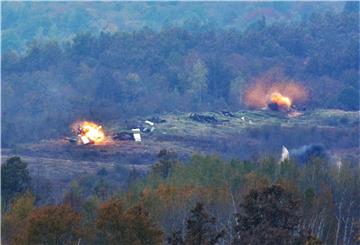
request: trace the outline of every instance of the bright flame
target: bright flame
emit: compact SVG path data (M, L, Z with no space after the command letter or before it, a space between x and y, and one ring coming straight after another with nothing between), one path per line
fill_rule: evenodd
M97 125L97 124L92 122L84 121L79 124L77 130L78 135L84 145L85 144L91 143L98 144L103 143L106 139L104 131L101 125Z
M280 107L284 108L289 109L293 103L301 103L306 101L308 97L307 90L301 85L291 81L287 82L265 82L260 80L246 90L244 96L244 101L246 105L252 108L266 108L270 104L275 104Z
M282 95L282 94L278 92L275 92L271 94L271 98L270 99L271 103L273 103L281 107L285 107L286 109L290 109L292 103L290 98Z

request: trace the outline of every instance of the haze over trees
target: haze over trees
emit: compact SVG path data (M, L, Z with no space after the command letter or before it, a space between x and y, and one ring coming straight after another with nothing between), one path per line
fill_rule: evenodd
M113 32L104 31L97 35L86 33L78 34L68 42L49 41L33 43L23 55L11 51L3 53L2 112L2 142L4 146L62 135L69 130L69 125L78 118L91 118L98 121L177 111L199 111L223 109L238 110L245 107L242 99L245 89L260 77L267 76L283 81L294 80L303 85L309 90L310 96L306 105L310 108L339 108L349 110L359 110L359 90L358 27L359 15L350 4L346 4L343 10L338 12L314 13L298 21L288 22L282 21L270 22L265 17L253 23L244 29L224 29L200 25L198 29L188 29L181 27L165 27L160 30L154 30L146 27L132 32L117 31Z
M73 2L69 3L57 2L50 3L46 2L37 3L27 2L2 2L2 49L7 51L13 49L20 51L26 51L26 46L34 40L68 40L78 33L83 32L91 32L98 35L103 29L109 32L123 31L130 32L146 27L156 30L171 26L184 28L191 30L207 27L244 29L251 22L264 16L272 22L277 21L297 21L317 11L333 11L340 12L343 8L344 2L334 3L320 2L316 5L304 2L287 2L277 3L265 2L249 3L243 2L239 3L199 2L186 3L182 2L164 2L160 3L152 2L111 2L103 3L93 2L89 3Z

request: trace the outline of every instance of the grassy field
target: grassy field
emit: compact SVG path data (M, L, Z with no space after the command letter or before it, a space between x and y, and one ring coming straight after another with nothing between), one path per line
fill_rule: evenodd
M118 179L124 178L130 170L135 169L142 172L146 172L151 164L156 162L156 156L161 149L167 149L177 153L179 159L186 159L195 153L219 155L226 158L250 159L270 155L276 158L280 156L282 144L290 149L300 147L307 144L319 143L324 145L331 153L342 159L348 159L353 162L359 159L359 112L350 112L338 110L323 110L307 111L296 117L289 117L284 113L265 110L245 111L232 112L232 116L226 116L220 112L212 112L200 113L204 116L211 116L216 119L216 123L206 123L195 121L189 117L189 113L158 115L167 122L154 124L155 130L150 133L142 133L142 143L130 141L114 141L105 145L80 145L72 144L64 139L43 140L37 143L18 145L11 149L2 149L3 161L16 154L28 162L32 177L44 178L52 182L60 197L62 191L73 180L82 176L95 174L104 167L109 173L117 173ZM134 127L145 126L144 121L149 118L135 118L130 120L117 120L106 123L104 127L108 135L122 131L128 131Z

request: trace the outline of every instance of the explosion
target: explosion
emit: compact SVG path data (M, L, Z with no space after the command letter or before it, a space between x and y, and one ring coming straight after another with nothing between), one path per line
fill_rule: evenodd
M104 131L102 127L102 126L92 122L85 121L75 125L75 131L81 144L101 144L105 142L106 138Z
M291 107L292 103L290 98L282 95L282 94L278 92L275 92L271 94L270 98L270 102L268 103L268 107L272 109L276 110L280 108L285 108L283 109L289 110Z
M298 84L294 82L275 82L267 83L263 81L257 81L254 86L251 87L246 91L244 96L246 105L252 108L269 108L273 110L278 110L289 111L295 102L299 103L307 101L308 94L306 90L303 86Z

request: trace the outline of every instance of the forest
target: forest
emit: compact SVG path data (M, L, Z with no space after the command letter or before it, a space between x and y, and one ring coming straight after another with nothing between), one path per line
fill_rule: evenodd
M24 55L11 51L2 54L2 143L6 148L17 143L32 142L45 138L58 137L68 131L70 123L80 118L91 118L96 121L102 122L113 119L178 111L186 112L225 109L238 110L246 107L243 101L243 95L246 88L263 77L279 81L295 81L308 89L310 96L306 104L307 108L338 108L348 110L359 110L358 55L358 4L354 2L346 5L341 13L315 13L298 23L276 22L270 24L263 18L249 25L245 30L210 28L201 28L191 30L175 27L164 28L158 31L147 28L131 32L101 32L98 36L87 33L78 34L70 41L61 43L54 41L33 43Z
M329 11L340 12L344 6L345 2L319 2L315 4L304 2L237 2L228 3L216 2L185 2L177 1L157 3L149 1L133 2L110 1L105 4L98 2L73 2L69 4L62 2L2 2L2 47L3 51L15 50L19 52L26 52L26 47L34 40L54 40L64 41L72 39L79 32L90 32L98 35L102 30L109 32L123 31L129 32L146 27L156 30L160 30L165 27L180 27L192 30L197 26L214 26L224 29L234 28L239 29L247 28L248 24L262 16L266 16L269 21L298 21L314 12L324 12Z
M68 3L54 3L2 2L1 155L1 243L7 245L47 244L51 245L84 244L109 245L229 245L360 245L360 147L356 144L359 138L359 2L323 3L221 3L150 2ZM113 129L118 135L126 126L152 119L155 132L143 133L143 142L121 141L108 145L70 143L71 125L76 121L90 120ZM266 87L276 83L296 85L307 96L284 111L255 107L246 102L249 89L260 84ZM289 156L279 161L276 151L282 145ZM315 146L319 154L305 155L304 151ZM291 110L298 114L292 118Z
M134 170L127 175L125 188L115 190L107 180L110 173L103 169L90 179L83 178L73 181L70 190L65 194L62 203L41 206L41 191L37 194L32 191L36 180L32 180L27 169L27 164L17 157L11 158L2 166L2 206L7 212L3 214L2 231L2 239L7 244L79 244L135 244L185 244L189 245L216 244L317 244L358 244L360 237L360 202L360 174L358 166L345 165L340 168L328 164L323 158L312 158L302 167L289 160L279 164L274 159L266 158L255 161L223 160L214 156L194 155L188 162L181 162L172 151L162 150L158 156L158 161L153 165L149 174L145 176Z

